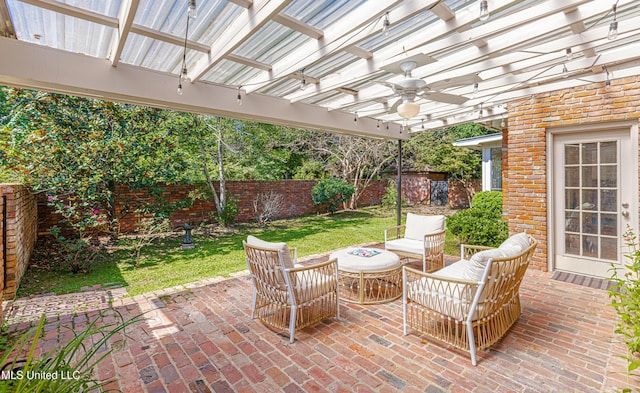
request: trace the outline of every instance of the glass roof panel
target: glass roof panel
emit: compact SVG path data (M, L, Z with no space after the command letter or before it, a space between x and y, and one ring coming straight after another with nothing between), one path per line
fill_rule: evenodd
M119 12L121 4L121 0L113 0L109 1L101 0L55 0L58 2L82 9L94 12L111 17L118 17Z
M79 53L100 58L107 58L110 46L115 29L107 26L98 24L34 6L14 0L7 0L7 4L13 23L17 38L23 41L35 43L62 50Z
M361 58L346 52L338 52L338 53L320 62L309 67L305 68L305 73L316 78L323 78L330 74L334 73L338 70L343 69Z
M303 22L320 29L326 28L347 15L366 1L362 0L298 0L292 2L284 9L284 13Z
M165 72L179 73L182 59L183 47L160 41L130 32L127 43L122 51L121 62ZM187 59L193 58L198 52L191 50L187 50Z
M292 30L275 22L269 21L258 32L248 39L234 51L235 54L261 62L268 64L272 64L281 59L311 38L301 33Z

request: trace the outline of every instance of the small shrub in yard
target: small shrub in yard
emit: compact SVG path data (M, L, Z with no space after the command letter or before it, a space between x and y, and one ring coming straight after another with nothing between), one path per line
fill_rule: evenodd
M313 188L311 193L314 204L319 205L325 205L330 213L336 213L340 203L347 201L355 191L355 188L351 185L341 180L329 178L318 181Z
M629 380L632 376L640 376L634 371L640 367L640 247L637 236L629 226L624 235L629 251L625 255L632 263L625 265L624 271L619 270L612 266L612 272L611 281L615 284L609 288L609 296L611 300L611 304L615 309L619 317L615 332L623 336L628 352L624 358L629 362L626 372ZM631 386L620 390L624 392L632 392ZM640 391L636 386L635 391Z
M460 243L489 246L497 246L505 240L508 236L508 227L507 222L502 219L502 194L498 191L484 191L476 194L473 198L471 208L459 212L447 218L447 229L457 237Z
M238 199L234 198L231 194L228 194L223 212L219 214L216 214L214 218L215 218L217 222L226 227L233 223L239 212Z
M142 250L145 246L152 244L154 240L162 235L162 234L170 231L170 223L168 218L154 217L147 217L142 219L138 225L137 232L134 241L134 246L135 266L139 268Z
M256 220L259 225L263 226L284 211L285 207L285 201L283 195L277 193L272 190L266 193L261 193L254 198L253 203L254 215Z
M388 209L395 209L397 206L397 194L398 196L396 182L393 180L389 180L388 184L385 190L382 200L382 206ZM404 207L405 201L402 197L402 203Z

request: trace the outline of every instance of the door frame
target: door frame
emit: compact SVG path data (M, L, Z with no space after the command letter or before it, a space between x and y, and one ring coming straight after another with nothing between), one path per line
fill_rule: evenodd
M636 185L632 191L631 199L635 201L636 206L636 210L630 212L632 216L631 225L634 231L638 233L640 207L639 194L640 183L639 179L638 158L640 151L638 145L638 118L632 121L610 122L574 125L570 126L554 127L546 129L546 151L547 155L546 166L546 178L547 188L546 192L547 202L547 267L548 271L555 271L555 244L556 224L554 194L554 170L555 166L554 157L554 152L555 136L573 133L576 134L584 134L600 132L613 131L628 130L630 139L631 146L635 146L635 154L631 154L632 178L636 180Z

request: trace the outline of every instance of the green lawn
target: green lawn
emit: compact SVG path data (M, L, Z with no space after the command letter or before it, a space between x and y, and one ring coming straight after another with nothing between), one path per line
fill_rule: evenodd
M248 235L253 235L269 241L284 241L298 250L298 257L321 253L355 244L384 241L384 229L396 225L395 212L376 208L366 208L356 211L345 211L330 215L308 216L274 222L264 229L250 224L239 225L223 233L209 233L199 230L194 231L195 249L181 250L181 236L176 235L164 238L143 249L144 258L139 268L134 267L129 242L125 239L103 256L102 261L93 265L90 272L86 274L61 273L45 269L29 268L22 280L17 296L26 296L38 293L54 292L58 294L78 291L85 286L110 284L126 286L129 294L133 295L218 276L228 277L232 273L247 269L241 241ZM459 251L455 239L448 233L445 254L456 255ZM36 259L31 265L39 266L44 265Z

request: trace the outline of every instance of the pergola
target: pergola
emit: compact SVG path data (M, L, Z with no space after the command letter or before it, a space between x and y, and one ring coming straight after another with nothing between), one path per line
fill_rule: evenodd
M501 123L507 116L506 102L540 93L635 75L640 72L640 1L636 0L267 0L197 0L195 19L187 17L190 0L0 0L0 84L65 93L339 133L402 140L414 132L472 121ZM414 99L420 107L417 115L405 119L396 112L399 95L382 82L400 83L406 78L399 66L408 60L417 62L411 77L423 79L427 86ZM491 15L481 17L481 7ZM184 69L186 81L178 82ZM176 94L180 82L184 94Z

